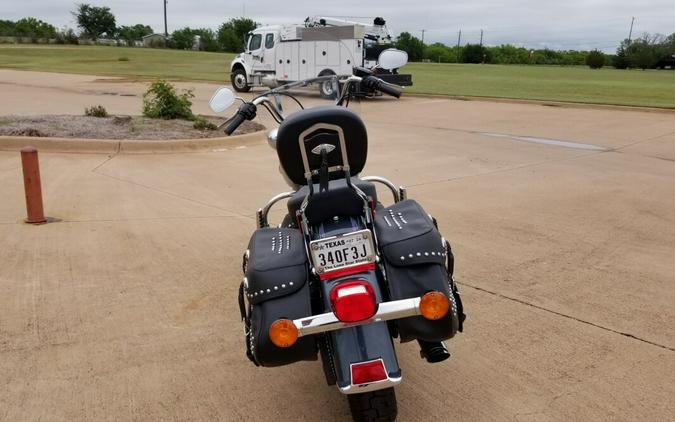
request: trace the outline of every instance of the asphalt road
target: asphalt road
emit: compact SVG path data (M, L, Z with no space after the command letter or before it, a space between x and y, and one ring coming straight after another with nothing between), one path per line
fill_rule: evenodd
M412 343L398 347L404 382L397 389L400 421L592 421L667 421L675 414L675 146L675 114L482 102L413 97L400 100L378 99L358 106L370 132L370 152L365 174L384 176L403 186L435 216L456 253L456 271L468 315L465 332L450 342L452 359L433 366L422 361ZM191 154L41 154L46 213L58 221L39 227L23 225L24 203L18 152L0 153L0 421L104 420L341 421L350 419L346 400L323 380L320 362L310 362L274 369L255 368L246 359L236 299L242 252L254 227L254 211L286 187L278 174L275 154L263 143ZM87 77L1 70L0 114L80 114L85 106L102 103L113 113L138 113L143 85ZM203 112L213 85L187 84L196 88L196 109Z

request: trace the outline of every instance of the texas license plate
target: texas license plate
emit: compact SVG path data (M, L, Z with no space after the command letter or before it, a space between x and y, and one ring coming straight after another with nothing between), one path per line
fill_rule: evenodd
M368 229L337 236L330 237L310 242L310 249L313 263L317 273L322 274L363 264L375 262L374 248L372 238L372 233Z

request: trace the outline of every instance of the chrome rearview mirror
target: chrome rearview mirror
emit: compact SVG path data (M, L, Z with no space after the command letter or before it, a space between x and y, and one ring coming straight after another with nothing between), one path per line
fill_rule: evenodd
M407 64L408 60L408 54L404 51L392 48L384 50L380 54L378 60L378 67L383 69L390 70L397 69Z
M235 100L235 95L230 89L225 87L221 87L215 92L209 102L209 106L211 110L217 113L223 112L233 104Z

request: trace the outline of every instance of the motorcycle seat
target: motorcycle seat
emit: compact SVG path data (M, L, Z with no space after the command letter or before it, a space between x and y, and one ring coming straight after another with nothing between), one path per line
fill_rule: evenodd
M314 184L314 194L307 206L305 214L310 224L317 224L335 216L355 216L363 214L363 202L353 189L348 186L345 179L338 179L329 181L329 187L328 191L320 192L319 184ZM288 211L291 216L295 216L309 192L309 188L305 185L300 188L287 202ZM377 203L377 194L375 186L370 182L362 180L357 177L352 177L352 183Z

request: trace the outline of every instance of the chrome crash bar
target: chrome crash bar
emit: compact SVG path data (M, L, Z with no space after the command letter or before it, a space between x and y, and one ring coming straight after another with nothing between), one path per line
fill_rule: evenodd
M352 327L414 316L421 315L419 308L421 299L420 297L380 303L377 311L375 315L369 319L357 322L341 322L332 312L293 320L294 324L298 330L299 337L328 332L350 327Z

